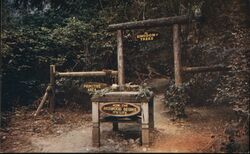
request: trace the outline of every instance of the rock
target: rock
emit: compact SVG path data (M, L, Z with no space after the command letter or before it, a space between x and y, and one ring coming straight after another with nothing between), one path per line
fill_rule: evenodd
M32 131L35 133L40 133L42 131L38 128L32 128Z
M146 152L147 150L147 148L145 146L143 149L143 152Z
M115 146L115 150L117 150L121 147L120 146L119 144Z
M55 132L58 134L60 134L64 132L60 130L59 130Z
M123 148L120 147L118 150L120 152L124 151Z
M140 138L138 138L134 141L138 144L140 143Z
M4 136L3 135L2 140L5 140L6 138L6 136Z
M128 141L127 140L123 140L122 144L127 145L128 145Z
M131 148L132 146L134 149L137 145L136 144L132 144Z
M108 139L108 142L113 143L115 143L114 140L110 139Z
M129 144L134 144L135 142L135 140L133 139L129 139Z

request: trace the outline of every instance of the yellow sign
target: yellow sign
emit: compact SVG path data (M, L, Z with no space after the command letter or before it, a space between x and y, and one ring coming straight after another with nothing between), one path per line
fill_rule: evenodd
M143 32L145 33L140 33L136 35L136 39L140 41L150 41L155 40L159 38L159 33L157 32Z
M138 114L140 111L140 107L134 104L130 103L106 103L100 108L101 112L102 112L109 115L114 116L122 117L126 116L130 116Z
M88 92L96 92L94 91L98 90L108 87L108 84L104 83L92 82L87 82L83 84L82 83L82 88L87 89Z

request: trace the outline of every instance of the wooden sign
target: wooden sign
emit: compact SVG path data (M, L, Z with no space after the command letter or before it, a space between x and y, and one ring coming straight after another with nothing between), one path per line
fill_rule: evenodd
M130 103L105 103L102 107L101 105L100 111L104 113L112 116L123 117L135 115L139 113L140 111L140 107L134 104Z
M152 41L160 38L158 37L160 36L158 32L144 32L142 33L138 33L136 36L136 40L141 41Z
M88 92L96 92L94 91L98 90L108 87L108 84L104 83L92 82L87 82L81 85L81 87L85 89L87 89Z

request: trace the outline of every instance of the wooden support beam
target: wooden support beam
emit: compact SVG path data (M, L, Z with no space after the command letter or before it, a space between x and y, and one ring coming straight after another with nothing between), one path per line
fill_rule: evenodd
M118 131L119 130L119 126L118 122L114 121L112 123L113 127L113 131Z
M180 49L181 51L180 37L179 30L179 26L178 24L174 24L173 27L173 46L174 58L174 62L175 78L175 84L176 86L180 86L182 84L181 67L181 53Z
M124 61L123 46L123 39L122 41L123 36L123 32L122 30L118 30L117 33L117 54L118 70L118 84L122 90L125 83L124 68Z
M118 72L117 71L113 71L109 70L111 71L99 71L83 72L58 72L57 71L56 76L61 77L83 77L98 76L103 76L112 75L114 76L118 74Z
M183 67L182 70L183 72L188 73L195 73L208 72L223 71L228 71L232 68L221 65L218 65L216 66L209 66L193 67Z
M100 118L99 103L97 102L92 102L92 145L95 147L100 147Z
M44 104L47 99L49 95L49 93L51 90L51 86L49 85L46 89L46 91L37 109L34 115L35 116L37 116L39 113Z
M55 80L56 70L55 65L50 65L50 84L51 88L50 103L50 112L53 113L55 109Z
M142 110L141 113L141 123L142 139L142 144L143 146L148 147L149 145L150 136L149 131L149 106L148 102L142 102L141 105Z
M188 23L192 18L193 17L186 15L182 15L184 16L165 17L166 18L151 19L140 21L130 22L115 24L109 25L108 28L110 30L119 30L132 29L136 29L152 27L158 27L171 25L176 24L181 24Z

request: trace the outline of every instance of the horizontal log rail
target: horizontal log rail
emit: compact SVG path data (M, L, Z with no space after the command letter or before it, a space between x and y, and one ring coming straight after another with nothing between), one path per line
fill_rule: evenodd
M186 73L193 73L208 72L223 71L228 71L232 68L226 66L220 65L216 65L218 66L209 66L193 67L182 67L182 71Z
M116 24L112 24L108 26L108 30L119 30L132 29L136 29L152 27L158 27L171 25L176 24L181 24L188 23L192 18L192 17L187 15L183 15L181 16L167 17L163 18L153 19L144 20L140 21L130 22Z
M82 72L57 72L56 75L58 77L83 77L98 76L106 76L110 75L115 76L119 73L117 71L109 70L107 71L98 71Z

